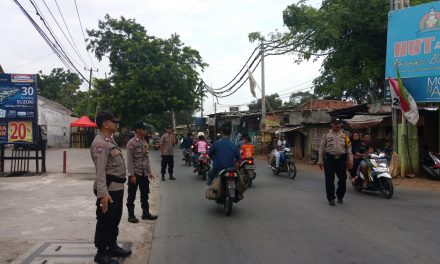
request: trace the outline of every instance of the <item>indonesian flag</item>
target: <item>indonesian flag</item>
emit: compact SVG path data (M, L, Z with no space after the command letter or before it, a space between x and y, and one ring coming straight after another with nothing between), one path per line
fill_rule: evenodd
M411 95L403 85L400 75L400 73L398 69L397 71L397 80L390 77L389 76L389 80L390 86L392 90L399 99L400 106L403 114L404 116L411 124L416 125L419 119L419 115L417 105L415 101Z

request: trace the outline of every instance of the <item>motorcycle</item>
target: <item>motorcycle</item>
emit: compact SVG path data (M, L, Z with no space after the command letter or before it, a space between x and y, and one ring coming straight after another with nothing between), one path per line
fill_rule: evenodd
M201 176L204 181L206 180L207 174L210 169L210 161L208 153L204 152L202 152L198 158L197 161L195 168L197 173L198 173L198 176ZM195 153L194 155L196 155Z
M252 185L253 180L256 178L256 171L255 173L256 167L254 162L254 158L248 158L241 161L238 170L243 177L242 177L247 187L251 187Z
M191 166L192 164L191 153L191 149L187 148L183 150L185 165Z
M371 154L363 160L367 163L367 175L363 175L360 165L357 171L357 176L356 180L352 184L354 190L360 192L363 190L374 191L380 191L384 197L384 198L389 199L393 196L394 189L390 174L389 173L389 169L387 161L385 157L385 153L380 153L379 155L375 154ZM367 187L368 188L364 188L364 182L367 176L369 179Z
M313 165L317 164L319 156L319 150L315 148L314 147L311 151L310 160L309 159L309 164L313 164Z
M440 162L439 155L429 151L426 156L422 159L422 167L432 179L439 180L440 180Z
M154 150L156 150L160 149L160 145L159 140L153 140L153 146Z
M290 148L286 148L282 151L280 151L280 156L279 167L277 170L276 165L275 157L272 158L272 155L269 154L268 159L268 165L272 170L275 175L279 175L280 172L287 172L289 178L293 179L296 177L297 171L296 166L293 160L292 156L293 156L292 152Z
M232 212L233 203L236 203L242 199L244 199L242 195L238 193L237 188L239 177L238 171L235 169L226 169L221 171L218 175L221 184L220 193L219 197L215 201L219 204L224 204L224 212L226 216L231 216Z

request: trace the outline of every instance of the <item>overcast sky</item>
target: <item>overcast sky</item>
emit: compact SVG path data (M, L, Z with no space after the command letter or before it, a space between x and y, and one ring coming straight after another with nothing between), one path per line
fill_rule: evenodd
M83 27L88 29L97 28L98 20L109 14L113 17L133 18L147 29L149 35L167 38L173 33L178 33L185 44L199 51L203 59L209 66L201 75L207 84L216 87L222 86L229 82L241 68L255 47L255 43L249 43L247 34L258 30L265 35L277 29L282 32L286 31L282 19L282 12L290 5L298 0L164 0L157 1L125 0L76 0ZM41 70L47 75L54 67L64 67L62 64L12 0L0 0L0 23L3 27L0 31L0 63L7 73L36 73ZM286 101L290 92L312 86L311 82L319 73L321 62L307 62L296 66L291 55L266 57L266 94L279 93ZM74 0L57 0L58 4L81 55L89 68L91 64L85 46L77 16ZM68 35L56 5L56 0L34 0L70 55L76 63L78 69L84 69L84 65L71 48L44 5L46 3L64 31ZM245 105L253 99L249 90L249 85L245 84L237 93L230 97L220 100L216 111L223 111L234 105L241 105L240 110L248 109ZM100 70L95 75L101 77L109 70L107 61L98 62L92 55L93 64ZM28 0L18 0L33 17L37 21L34 9ZM212 96L205 100L205 114L214 113ZM259 67L254 75L258 83L262 83ZM319 7L321 0L308 0L311 5ZM84 71L84 76L89 74Z

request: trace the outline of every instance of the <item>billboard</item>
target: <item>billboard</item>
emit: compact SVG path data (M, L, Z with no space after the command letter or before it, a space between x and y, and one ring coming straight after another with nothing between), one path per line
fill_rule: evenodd
M411 94L416 102L440 102L440 1L430 3L409 8L389 12L387 49L385 78L397 78L397 68L399 69L404 85Z
M36 141L37 121L38 116L37 107L37 90L36 75L28 74L0 74L0 144L17 143L28 143Z

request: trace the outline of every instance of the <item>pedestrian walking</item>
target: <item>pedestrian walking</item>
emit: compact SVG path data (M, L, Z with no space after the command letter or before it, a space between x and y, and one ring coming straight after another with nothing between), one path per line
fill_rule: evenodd
M326 191L327 198L330 206L335 206L335 199L336 197L339 204L343 204L343 200L346 190L346 181L347 177L346 173L347 163L350 170L353 164L352 162L353 158L350 140L347 134L342 129L342 121L338 118L332 118L331 123L331 129L323 135L320 146L318 163L321 171L324 167ZM335 197L335 174L338 178L337 188Z
M106 112L97 113L96 122L99 129L99 133L95 138L91 147L91 154L96 170L96 174L93 189L97 198L96 203L96 217L97 221L94 242L98 252L95 256L94 261L100 264L114 264L119 263L111 257L127 257L132 253L130 249L124 249L118 246L117 241L118 232L119 232L118 226L122 217L123 206L124 184L126 180L126 169L124 159L121 151L115 142L112 138L113 133L117 131L119 120L110 113Z
M174 159L173 153L175 142L173 131L172 127L170 126L166 128L166 132L160 139L160 144L161 166L161 180L165 182L165 175L167 167L168 167L169 178L170 180L174 180L177 178L173 177Z
M150 214L149 207L149 187L150 179L154 179L154 176L151 171L148 152L148 144L145 138L147 131L146 132L147 127L142 121L134 125L135 135L127 144L127 159L128 181L128 195L126 204L128 212L128 222L134 223L138 223L139 221L136 217L134 212L135 206L134 202L136 198L137 189L139 188L141 200L142 216L142 220L156 220L158 216Z

